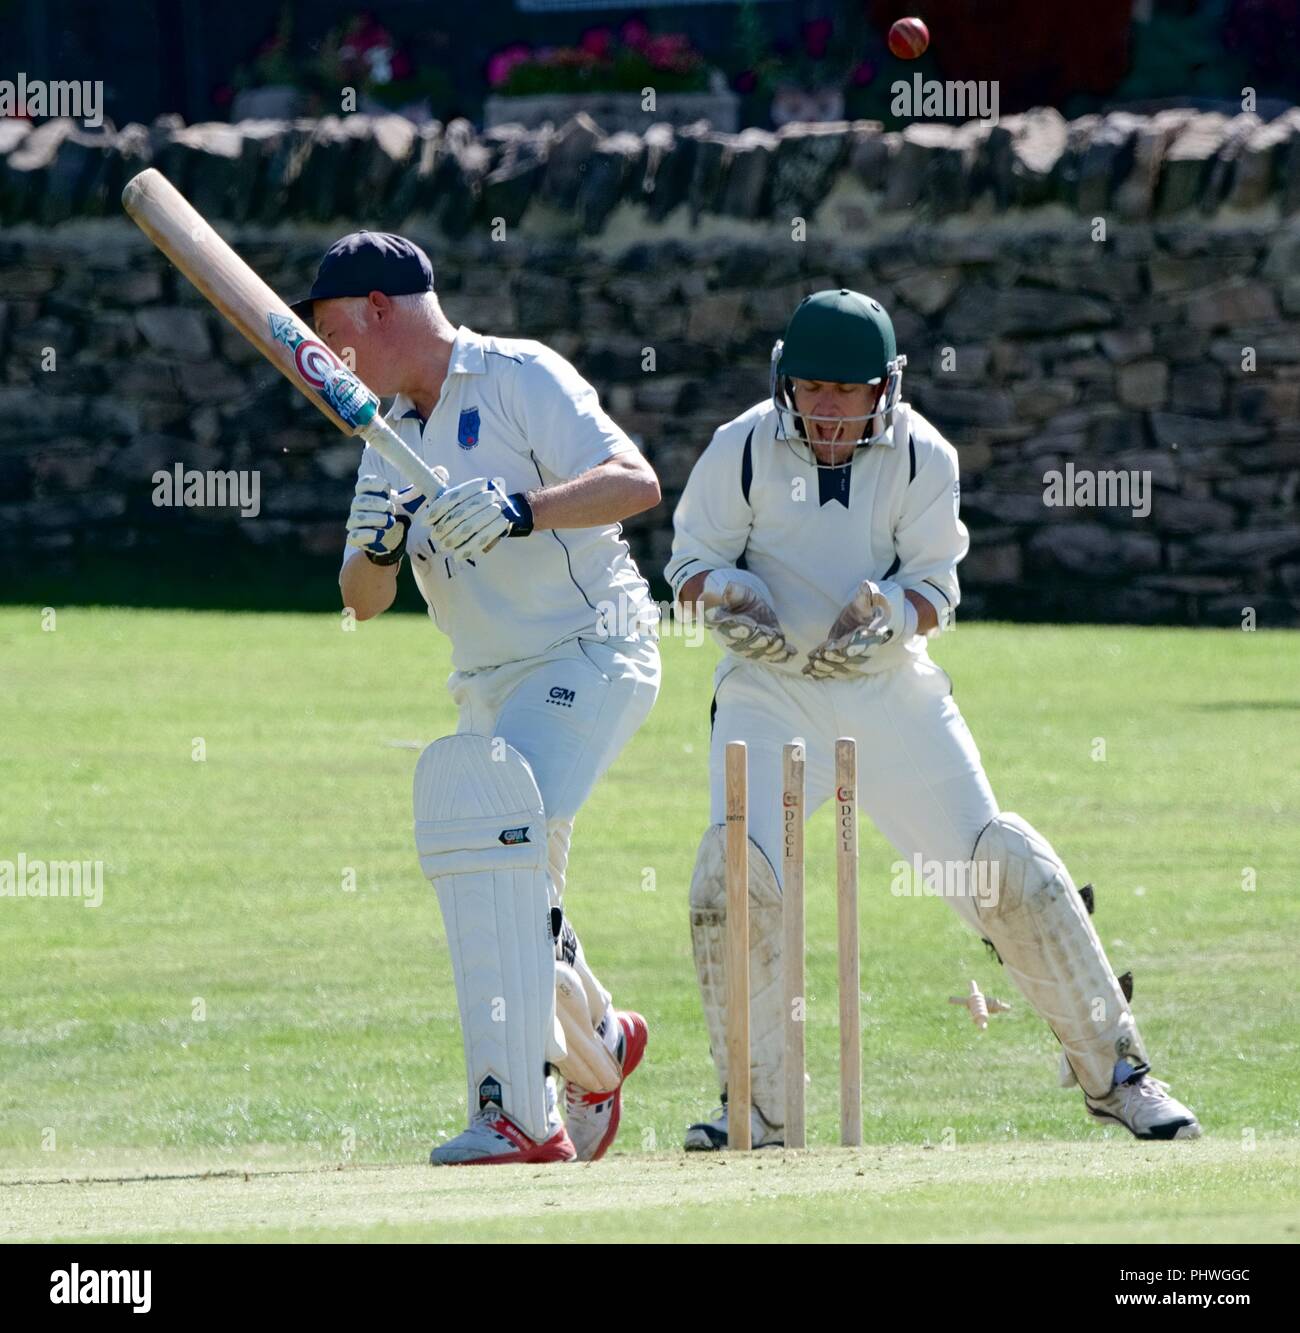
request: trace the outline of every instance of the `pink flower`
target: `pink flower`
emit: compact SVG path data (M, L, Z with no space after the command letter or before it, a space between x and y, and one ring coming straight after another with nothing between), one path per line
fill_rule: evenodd
M600 59L607 57L612 40L612 31L608 28L594 28L586 31L581 38L581 48Z
M414 69L413 63L406 52L399 52L394 55L391 64L392 75L395 80L402 80L410 77Z
M348 38L348 44L363 53L375 47L392 47L392 37L384 27L370 14L364 14L356 22Z
M805 49L808 55L814 59L819 59L825 56L827 47L832 30L832 22L828 19L818 19L804 23L803 30Z
M645 23L639 19L629 19L622 26L620 30L620 37L625 44L639 50L649 36L649 30Z
M690 65L693 55L688 38L681 34L667 34L647 38L641 49L642 53L651 64L659 68L683 69Z
M494 54L488 61L487 71L489 86L498 88L507 81L515 66L530 59L530 49L522 43L515 43Z
M490 87L495 88L501 87L507 80L512 68L507 58L501 52L490 56L487 67L487 78Z
M734 90L743 94L753 91L757 83L757 77L754 71L744 71L734 79Z
M651 64L658 65L670 57L672 53L670 48L666 48L661 37L656 36L647 38L640 49Z
M865 86L874 79L876 72L875 66L869 61L864 60L855 67L851 75L851 84L858 87Z

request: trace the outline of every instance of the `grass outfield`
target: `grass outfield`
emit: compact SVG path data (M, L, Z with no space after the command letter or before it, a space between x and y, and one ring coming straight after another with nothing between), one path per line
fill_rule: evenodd
M682 1128L716 1104L689 951L685 890L707 808L705 760L713 650L665 640L665 687L654 714L594 795L575 831L567 905L599 976L652 1025L648 1060L629 1086L623 1131L607 1162L556 1173L522 1169L488 1194L476 1173L437 1173L412 1165L463 1125L463 1073L456 1009L434 896L419 874L409 836L412 747L453 729L445 642L418 616L391 616L344 634L337 615L255 615L65 608L47 633L38 608L0 608L0 860L103 860L104 904L0 897L0 1236L442 1239L554 1238L546 1209L566 1206L566 1236L706 1240L733 1235L740 1203L746 1231L775 1238L1150 1239L1296 1239L1300 1082L1294 970L1300 936L1300 636L1293 633L964 625L937 646L1002 803L1036 823L1098 897L1097 925L1117 969L1136 971L1136 1009L1157 1070L1199 1113L1208 1136L1196 1144L1142 1145L1085 1119L1079 1094L1055 1087L1056 1043L943 903L888 894L890 849L863 824L862 952L866 1149L702 1162L679 1153ZM808 833L810 1141L828 1149L837 1135L832 827L823 809ZM982 1035L946 999L972 979L1017 1003ZM176 1176L121 1185L33 1182Z

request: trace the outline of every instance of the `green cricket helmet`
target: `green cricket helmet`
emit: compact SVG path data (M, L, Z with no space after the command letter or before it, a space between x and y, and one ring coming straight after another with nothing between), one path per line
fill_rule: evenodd
M898 354L893 323L881 303L864 294L844 288L820 291L804 298L788 322L783 338L774 345L771 361L771 394L778 416L780 432L787 441L809 443L805 426L806 422L861 423L856 439L841 441L856 446L870 445L885 439L893 425L894 412L901 399L901 379L906 357ZM873 412L867 417L822 417L795 411L793 379L797 378L831 383L885 385Z

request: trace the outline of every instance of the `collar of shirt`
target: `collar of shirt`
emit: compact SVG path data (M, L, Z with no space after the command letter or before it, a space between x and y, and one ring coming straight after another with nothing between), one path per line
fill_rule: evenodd
M467 326L461 325L457 330L449 358L447 377L457 374L473 375L486 373L486 358L482 337ZM393 419L402 420L408 419L422 420L412 401L405 395L399 394L394 397L389 413ZM440 405L445 395L445 382L444 391L439 397Z
M887 444L890 448L897 447L900 442L899 437L901 431L905 439L908 428L906 408L906 404L900 400L894 411L890 429L879 443Z

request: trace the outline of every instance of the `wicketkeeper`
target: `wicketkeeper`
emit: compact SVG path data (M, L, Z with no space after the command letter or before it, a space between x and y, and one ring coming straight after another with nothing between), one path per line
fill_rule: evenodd
M835 738L848 735L858 742L860 805L902 857L962 867L954 882L992 887L990 892L948 896L964 922L991 943L1022 994L1052 1029L1062 1046L1066 1085L1078 1081L1089 1113L1147 1139L1191 1138L1201 1133L1195 1116L1154 1077L1130 1007L1069 873L1046 839L1020 816L1000 811L946 675L929 657L926 641L943 630L960 599L956 569L970 543L960 519L957 452L930 423L901 399L903 367L890 317L878 302L853 290L820 291L800 303L772 354L771 395L719 429L697 462L675 514L675 543L666 574L680 603L697 606L726 651L716 673L710 765L712 822L699 847L690 894L693 944L710 1045L724 1097L721 1111L687 1130L687 1149L715 1150L726 1146L724 755L727 742L744 740L749 752L753 1141L756 1147L782 1142L784 1116L780 866L782 747L797 737L805 743L808 815L833 794Z
M659 502L655 473L571 364L538 341L489 337L449 323L435 294L431 263L419 247L399 236L360 231L337 242L324 257L310 296L296 307L376 393L395 396L386 419L447 486L437 498L417 494L369 447L361 460L340 579L344 603L366 620L392 605L400 564L407 557L434 624L453 640L450 692L460 711L458 733L429 744L418 761L414 789L415 834L421 865L438 892L460 1007L469 1095L469 1128L431 1152L435 1165L591 1159L604 1155L619 1127L622 1082L640 1061L648 1035L641 1015L617 1010L589 966L561 906L573 821L596 782L647 716L658 691L657 610L620 534L619 521ZM565 1078L566 1121L559 1119L554 1069Z

